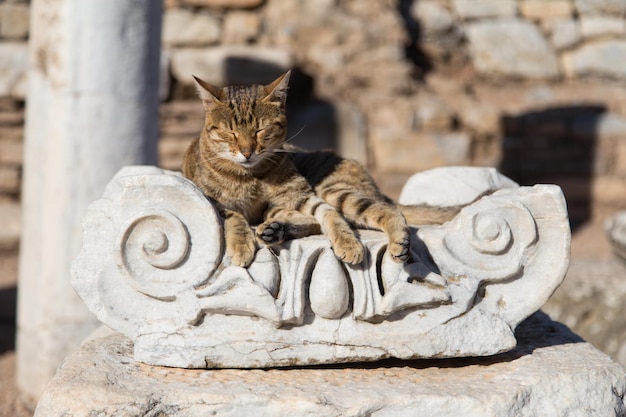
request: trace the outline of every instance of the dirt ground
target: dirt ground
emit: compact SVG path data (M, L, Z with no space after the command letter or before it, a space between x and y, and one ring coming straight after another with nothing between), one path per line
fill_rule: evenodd
M15 359L14 344L15 322L15 299L16 293L15 288L17 280L17 254L0 257L0 417L29 417L33 415L35 402L22 397L17 389L15 383ZM572 259L593 259L598 260L607 259L612 256L609 244L606 239L602 224L592 223L579 228L573 235L572 246Z

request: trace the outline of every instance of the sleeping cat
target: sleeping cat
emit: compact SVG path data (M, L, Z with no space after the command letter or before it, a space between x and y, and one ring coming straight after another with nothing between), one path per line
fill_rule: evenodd
M246 267L254 260L257 243L265 245L276 245L286 240L322 233L328 237L335 255L345 263L358 264L364 259L364 248L352 228L370 228L384 231L389 237L388 253L396 262L406 262L409 257L409 224L438 224L450 220L458 212L458 208L441 208L426 206L403 206L395 204L380 192L373 180L361 165L354 161L342 158L330 152L307 152L294 149L285 144L287 127L285 108L290 71L268 85L234 86L219 88L195 77L199 95L206 111L205 124L199 138L192 142L184 157L183 174L197 185L207 197L215 203L224 221L226 249L233 265ZM250 225L258 225L254 231Z

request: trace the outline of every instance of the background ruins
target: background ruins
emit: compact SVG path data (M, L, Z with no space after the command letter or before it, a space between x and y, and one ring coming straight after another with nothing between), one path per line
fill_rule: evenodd
M165 0L161 69L160 166L178 170L184 150L202 126L202 107L194 96L192 73L216 84L266 82L288 68L296 68L289 103L291 130L295 143L309 147L332 147L367 164L387 192L395 198L406 178L415 171L446 165L494 166L521 184L556 183L564 189L574 232L626 208L626 3L622 0L301 0ZM15 284L20 226L19 222L29 14L29 1L5 0L0 1L0 298L0 353L13 350ZM574 253L571 276L546 310L626 365L625 331L623 323L623 269L605 254L598 260L577 259Z

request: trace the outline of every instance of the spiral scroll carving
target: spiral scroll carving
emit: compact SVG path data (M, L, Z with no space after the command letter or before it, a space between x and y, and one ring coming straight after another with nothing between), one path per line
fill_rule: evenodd
M444 245L448 254L460 263L465 269L469 268L479 275L484 275L488 279L506 278L520 271L524 251L536 241L536 227L533 217L526 207L521 204L502 201L502 205L492 206L486 209L481 203L469 208L464 216L459 219L459 227L451 230L444 236Z
M123 255L126 261L129 257L142 257L146 265L161 269L171 269L181 264L189 253L189 235L185 226L178 217L165 210L159 210L151 213L142 212L134 218L130 219L122 229L123 233L121 243ZM134 250L140 253L133 254Z
M190 238L188 230L184 224L177 216L166 210L142 211L128 219L121 229L116 246L119 251L118 267L130 281L137 290L156 297L165 297L173 295L181 285L180 276L169 273L170 270L182 267L188 258L190 246Z
M511 246L513 238L510 226L504 218L490 216L482 213L473 216L472 221L471 238L468 240L472 247L481 253L488 254L501 254L506 252Z

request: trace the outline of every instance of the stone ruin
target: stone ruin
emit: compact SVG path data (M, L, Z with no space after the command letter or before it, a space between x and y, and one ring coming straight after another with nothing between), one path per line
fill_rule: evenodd
M163 38L151 44L162 48L160 98L169 100L161 105L160 167L179 170L183 152L199 129L203 111L193 93L191 73L211 75L215 84L258 81L259 73L299 68L303 71L302 102L295 103L290 120L298 139L335 138L332 144L342 155L368 162L385 190L392 194L410 172L445 165L497 166L521 184L558 183L567 197L569 217L576 225L591 217L597 220L624 208L626 165L624 67L626 26L623 17L626 3L620 0L566 0L560 1L512 0L320 1L248 0L166 0L163 17L149 1L155 29L163 19ZM53 299L27 297L20 312L17 363L19 388L38 397L62 360L96 324L64 278L79 246L79 222L88 203L101 194L107 182L123 164L156 164L155 103L139 88L139 105L128 105L129 89L103 83L116 71L97 62L113 63L125 86L141 86L145 80L155 80L158 63L145 61L145 69L130 71L119 63L142 63L134 57L158 54L133 51L128 60L110 59L103 50L120 57L110 46L81 43L87 30L98 30L97 40L103 40L104 21L123 25L123 19L107 18L101 5L91 16L93 22L56 2L11 1L0 5L0 69L0 97L0 216L9 227L0 226L0 254L16 263L18 245L23 259L20 271L21 294L44 288L57 294ZM113 114L146 113L136 119L148 124L137 131L122 129L121 116L106 124L96 113L74 111L91 107L78 103L96 92ZM28 100L29 120L49 120L52 127L67 117L67 133L40 124L41 131L30 125L28 139L22 142L27 69L29 81L39 80ZM76 156L67 166L85 168L69 185L68 170L38 140L45 137L64 156ZM70 80L79 68L81 80L97 80L94 85L80 82L79 93L65 89L59 78ZM103 148L81 139L95 122ZM115 29L110 31L123 49L149 44L124 40L116 34L129 32ZM34 60L45 65L30 65L27 50L28 35L34 50L46 51ZM28 233L19 235L20 197L26 212L23 224ZM579 332L588 314L580 308L581 323L566 322ZM119 151L117 158L100 158L103 149ZM23 153L48 163L23 163ZM41 181L51 183L52 197L46 197ZM140 133L150 146L133 146ZM59 198L59 183L71 198ZM51 211L48 202L66 204ZM82 36L61 36L73 29ZM73 59L54 59L71 52ZM149 148L152 157L137 154ZM310 76L314 86L305 85Z
M190 181L174 173L150 167L128 167L119 172L106 189L104 196L92 205L84 222L83 249L73 265L73 286L99 320L133 340L136 360L150 364L189 368L250 368L380 360L389 357L405 359L492 355L515 348L514 327L544 304L564 277L568 265L570 236L565 201L559 188L551 185L520 187L492 171L479 168L442 169L415 176L404 190L402 202L418 203L421 195L440 195L439 205L455 205L460 197L453 189L465 190L465 202L475 200L477 193L494 192L463 209L454 221L442 226L414 230L411 263L397 264L386 255L387 235L372 230L358 232L368 251L364 263L345 266L335 257L324 235L289 241L278 247L261 249L249 269L231 265L225 254L221 222L214 207ZM430 184L447 184L436 193L422 189Z
M612 246L614 253L622 260L626 261L626 211L621 211L614 216L608 219L605 223L605 227L608 239Z
M466 205L456 218L444 225L413 228L410 262L406 264L393 263L386 254L386 235L375 231L358 231L368 253L362 265L345 265L336 259L325 236L312 236L261 249L249 269L233 266L224 250L222 224L213 206L192 183L179 174L149 166L124 167L109 184L103 196L91 205L84 221L83 247L72 268L72 285L88 307L111 331L100 330L64 363L39 403L35 416L102 415L234 416L255 415L406 415L477 416L540 415L549 409L560 415L623 415L626 379L622 367L538 311L563 280L569 263L570 233L566 205L560 188L551 184L522 187L490 168L441 168L413 175L404 187L399 202L406 204Z

